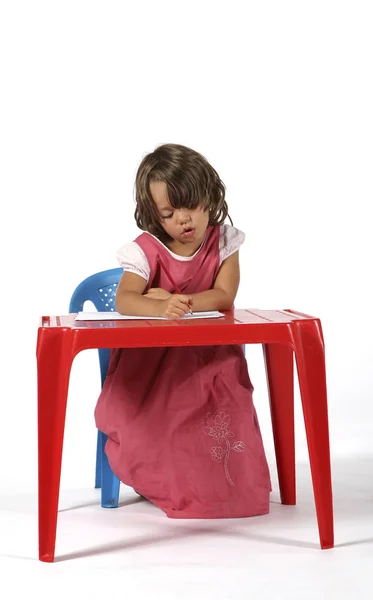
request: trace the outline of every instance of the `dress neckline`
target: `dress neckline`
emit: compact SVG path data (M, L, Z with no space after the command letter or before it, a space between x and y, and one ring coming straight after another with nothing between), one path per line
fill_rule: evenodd
M199 254L203 247L205 243L207 235L207 230L206 230L202 243L193 255L188 257L179 255L173 252L155 236L152 234L148 232L143 232L149 235L157 241L171 256L177 260L184 261L188 261L192 260Z

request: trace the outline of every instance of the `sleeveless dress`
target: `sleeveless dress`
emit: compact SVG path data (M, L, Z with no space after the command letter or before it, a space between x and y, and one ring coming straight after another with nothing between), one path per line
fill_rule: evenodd
M156 505L172 518L216 518L245 517L269 513L270 477L255 409L252 398L253 387L250 380L242 346L224 346L118 349L113 350L106 379L95 409L96 426L108 436L105 450L112 469L119 479ZM160 287L174 293L169 280L158 261L164 264L182 293L195 293L212 288L219 269L219 226L207 228L205 241L191 261L178 261L159 240L147 233L141 235L135 240L146 256L150 271L146 292L150 287Z

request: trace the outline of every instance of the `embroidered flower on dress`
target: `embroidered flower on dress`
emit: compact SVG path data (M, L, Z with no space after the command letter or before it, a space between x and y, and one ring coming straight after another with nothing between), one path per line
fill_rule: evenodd
M230 421L230 417L221 411L220 413L218 413L212 418L207 417L207 419L204 423L203 430L206 434L211 436L215 438L220 444L226 437L234 437L234 433L228 430L228 426Z
M203 432L217 440L220 444L225 441L226 445L226 449L224 449L220 446L215 446L210 449L210 453L212 458L215 462L220 463L224 458L224 466L226 477L230 485L234 486L228 470L228 461L232 450L239 452L243 452L246 447L243 441L239 441L237 440L231 445L228 438L236 436L233 432L228 429L228 426L230 422L230 416L221 411L212 415L209 413L206 417L202 425Z
M219 446L216 447L212 447L210 450L211 455L214 461L218 463L220 463L224 456L223 449Z

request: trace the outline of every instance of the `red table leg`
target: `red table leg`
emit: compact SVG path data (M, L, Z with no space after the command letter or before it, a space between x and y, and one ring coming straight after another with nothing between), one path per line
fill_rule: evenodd
M283 344L264 344L263 346L267 375L267 380L269 395L278 475L281 500L283 504L292 505L296 503L295 447L294 426L294 392L293 369L293 351L291 347Z
M37 350L38 382L38 449L39 471L39 560L46 562L53 562L54 558L62 454L65 420L68 386L72 360L72 339L71 330L64 330L63 335L61 331L51 330L39 330Z
M326 378L324 345L321 324L317 321L298 321L293 323L293 337L305 425L317 515L321 547L325 549L334 547L333 508L330 459Z

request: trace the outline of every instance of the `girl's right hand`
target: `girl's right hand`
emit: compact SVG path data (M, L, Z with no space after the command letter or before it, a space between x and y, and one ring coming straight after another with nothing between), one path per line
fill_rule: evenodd
M190 311L192 303L192 298L185 295L173 294L168 299L160 301L161 311L161 316L172 318L176 318L181 317Z

